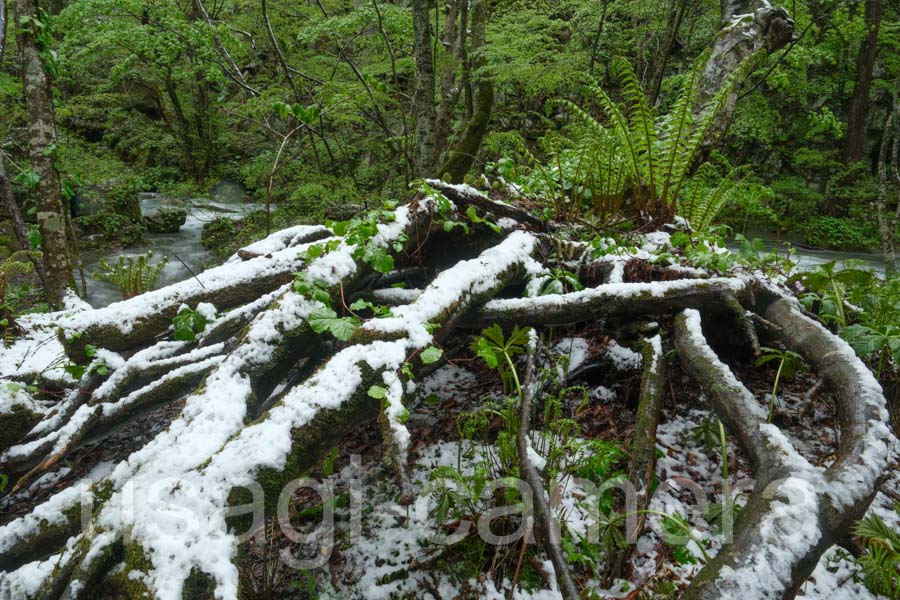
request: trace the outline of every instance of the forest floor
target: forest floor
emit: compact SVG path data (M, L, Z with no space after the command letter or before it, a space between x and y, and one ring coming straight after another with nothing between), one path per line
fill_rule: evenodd
M508 598L516 578L515 598L559 598L550 563L535 545L524 568L515 568L521 543L493 547L474 542L471 533L452 545L435 544L435 535L455 533L462 524L459 518L438 525L434 516L439 495L429 483L436 469L454 469L471 478L478 466L496 459L497 439L505 424L497 415L488 424L484 440L462 440L460 418L504 397L501 381L455 339L446 344L459 350L441 367L420 381L410 399L411 477L417 499L408 507L397 503L398 488L376 428L363 426L342 442L310 476L327 484L335 495L335 531L319 528L319 533L300 542L289 540L281 530L261 544L256 540L244 544L239 564L248 578L278 597L361 597ZM559 368L558 379L572 390L562 405L565 416L577 422L579 435L625 446L633 432L642 356L585 327L555 331L554 358L566 357L567 370L544 363L544 369ZM601 563L586 561L573 569L580 586L607 597L669 597L688 584L703 563L697 543L712 557L721 547L721 538L702 514L691 491L677 483L654 496L649 509L685 517L694 531L685 553L666 541L671 533L660 516L650 515L621 579L604 579ZM663 418L657 434L657 481L693 481L707 495L702 501L721 502L722 476L717 436L710 439L710 424L716 421L702 396L697 396L676 363L672 365ZM0 502L0 525L19 516L79 480L97 481L167 426L184 408L181 400L155 409L83 445L58 468L35 481L24 492ZM779 389L776 422L805 457L817 466L829 462L836 444L832 398L823 393L809 400L803 397L816 381L810 374L800 374ZM846 550L836 547L826 552L799 597L825 600L875 597L860 583L859 568ZM571 476L561 481L557 512L573 540L587 535L589 493ZM43 334L46 339L21 338L5 351L4 373L46 361L61 350L56 339ZM322 499L308 488L295 492L291 522L304 532L317 528L323 513ZM900 496L900 480L895 469L869 509L892 526L900 525L892 500ZM769 404L770 375L766 370L730 365L762 404ZM284 565L277 555L284 550L295 557L315 558L323 539L333 539L333 551L324 566L309 571ZM732 490L752 490L747 462L735 446L728 444L729 470ZM352 529L349 505L360 501L363 513L358 533ZM59 366L44 373L47 381L69 377ZM619 368L618 373L590 367L601 358ZM45 315L23 317L28 326L45 324ZM616 509L621 510L622 498L615 496Z

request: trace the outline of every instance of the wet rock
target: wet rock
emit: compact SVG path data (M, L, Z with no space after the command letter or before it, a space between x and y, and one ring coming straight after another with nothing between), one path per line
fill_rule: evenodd
M185 208L178 208L164 207L149 215L143 217L144 223L150 233L177 233L186 221L188 212Z

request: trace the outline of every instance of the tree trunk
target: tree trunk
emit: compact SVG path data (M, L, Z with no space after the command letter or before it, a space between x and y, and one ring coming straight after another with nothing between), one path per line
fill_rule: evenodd
M413 100L415 106L417 141L414 176L425 177L433 175L436 140L436 111L434 103L434 93L436 83L432 45L432 36L429 15L430 2L426 0L413 0L412 7L414 38L414 54L416 70L416 82Z
M38 12L35 0L14 0L13 5L15 20L18 26L18 40L22 61L23 84L29 137L29 153L33 169L39 178L36 188L37 198L37 219L42 239L41 245L46 283L45 291L48 303L54 309L62 309L67 287L75 288L66 236L66 209L61 193L59 175L54 165L56 150L56 132L52 99L52 90L35 30Z
M877 47L877 41L881 18L882 9L880 0L865 0L865 21L866 33L861 44L857 61L855 83L850 108L844 148L844 159L845 165L864 160L866 129L867 125L869 98Z
M668 62L676 42L679 30L686 12L688 0L669 0L669 13L663 47L658 55L652 60L650 69L651 77L647 87L649 103L652 107L657 102Z
M785 46L792 38L794 31L794 23L784 8L771 6L767 0L722 0L720 28L713 43L712 50L706 62L700 81L700 94L698 106L702 106L708 99L712 98L741 63L762 51L771 53ZM731 91L719 111L710 132L714 136L727 131L733 118L740 92L740 81Z
M483 73L476 73L482 62L478 61L473 66L477 79L476 83L474 111L459 140L450 151L446 160L440 170L440 175L449 174L450 180L455 183L462 182L474 161L488 128L494 101L494 88L490 77ZM471 4L472 18L471 32L474 52L485 45L486 9L484 0L473 0Z
M5 158L0 151L0 198L12 225L12 230L20 249L30 249L27 228L16 200L11 181L6 170ZM0 64L5 53L7 21L6 2L0 2ZM30 260L34 266L42 285L46 290L46 281L44 275L43 265L39 256L29 255Z
M468 22L468 2L458 2L458 0L447 0L446 5L445 31L443 44L447 56L441 67L440 90L441 98L436 120L435 133L435 154L433 159L436 164L448 141L453 114L460 96L460 86L456 85L458 67L461 61L461 54L460 50L466 42ZM459 21L457 28L457 17Z
M887 206L888 186L888 175L890 168L888 161L888 150L892 139L896 140L898 134L898 119L900 119L900 94L897 89L900 84L900 79L895 84L892 106L885 121L880 148L877 168L878 174L878 193L876 197L876 212L886 274L891 276L896 270L896 258L894 244L894 239L896 234L897 224L888 213ZM898 157L894 154L891 159L896 162Z

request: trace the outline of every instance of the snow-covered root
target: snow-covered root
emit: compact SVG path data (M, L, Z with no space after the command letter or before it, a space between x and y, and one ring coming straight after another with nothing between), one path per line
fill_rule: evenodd
M44 418L44 408L35 401L23 386L0 384L0 452L2 452L25 437L34 426Z
M267 307L228 345L234 347L223 360L214 354L222 350L222 343L195 350L191 358L198 359L201 353L217 360L213 370L202 385L188 398L183 413L170 428L122 464L113 476L117 491L143 469L149 479L171 475L176 478L183 472L197 467L243 427L245 420L252 420L284 376L301 361L309 362L319 350L319 338L306 323L305 318L317 305L289 289L282 289L277 299L258 297L258 305ZM81 516L69 495L58 493L43 512L39 510L0 529L0 569L14 568L34 558L45 556L61 546L78 527ZM79 410L91 411L115 401L124 381L129 379L129 369L114 372L108 381L107 392L98 396L99 405L87 403L97 385L81 386L54 421L45 423L37 440L71 427L77 432L81 426L71 417ZM312 275L330 286L336 296L342 285L352 289L352 281L366 276L372 270L359 267L350 256L352 248L345 245L337 251L317 258L308 268ZM396 221L379 227L378 242L389 247L403 234L431 222L430 203L422 202L415 207L398 207ZM137 362L145 361L152 367L151 354L160 359L182 350L185 344L164 342L131 357ZM107 481L94 486L88 495L109 498L112 483ZM178 296L183 284L160 290L160 297ZM81 314L83 324L97 321L90 312L107 312L103 309ZM152 306L158 299L154 296L147 301ZM298 249L293 248L288 251L296 256ZM43 440L55 444L56 438Z
M535 230L540 231L546 229L546 223L522 209L507 203L493 200L467 184L452 184L436 179L427 179L426 184L439 191L448 199L460 206L472 206L481 211L491 213L498 218L510 219L520 224L526 225Z
M613 318L620 320L631 317L668 313L691 307L706 309L712 307L718 308L730 295L748 302L752 291L752 282L737 278L713 278L704 280L680 280L645 283L623 283L603 284L582 291L525 298L492 300L466 320L468 326L485 327L495 323L505 327L520 323L544 326L556 326Z
M168 397L165 393L173 390L174 379L189 379L186 368L222 352L222 344L190 352L190 343L164 341L136 353L121 365L105 365L109 369L115 369L105 381L91 367L74 390L38 423L18 443L0 454L0 466L6 473L20 473L41 461L47 454L64 445L67 437L82 437L77 431L88 426L104 413L112 417L115 413L119 419L147 406L153 401L160 402L177 398ZM106 419L103 424L112 425L116 419ZM111 362L115 362L112 356L101 352ZM142 386L146 389L142 393L137 390ZM124 406L129 406L127 411L119 410ZM73 422L77 422L80 427L73 427Z
M409 463L408 459L410 447L410 435L403 418L406 410L403 401L404 395L403 384L398 372L387 372L383 377L387 390L378 419L385 459L389 460L397 478L397 483L400 491L398 501L401 506L409 506L415 501L414 492L408 469Z
M868 370L844 342L804 315L788 300L778 300L767 306L766 317L783 331L785 343L802 353L831 385L838 399L841 442L837 460L827 470L811 465L777 427L766 423L767 411L719 359L704 339L698 311L686 310L675 321L675 344L687 373L699 383L720 419L735 437L752 464L756 486L738 520L733 543L711 560L693 579L683 598L719 599L740 597L755 598L793 598L826 550L849 534L851 524L864 514L890 464L895 441L887 426L887 415L881 389Z
M319 225L299 225L275 232L265 238L240 249L228 259L227 264L266 256L282 250L326 239L334 235L327 227Z
M36 442L39 449L50 448L41 460L38 452L30 452L30 444L22 448L13 447L7 454L8 462L17 466L24 462L39 459L40 463L18 478L10 493L14 494L54 467L87 438L97 435L105 434L137 413L153 406L180 398L194 389L204 376L223 361L225 357L213 353L212 355L171 369L162 377L112 402L93 403L80 407L64 427Z
M197 277L112 304L104 308L79 313L60 320L60 335L69 358L83 364L87 358L85 350L88 344L114 351L133 351L149 344L158 335L169 330L173 319L183 305L194 307L201 303L212 303L221 311L250 303L291 281L304 264L296 246L265 256L242 262L226 264L200 273Z
M243 486L252 481L262 486L267 513L274 510L281 489L300 473L314 466L332 447L356 427L379 416L381 402L366 391L375 385L383 386L408 361L415 371L419 365L412 355L433 343L439 343L448 332L441 329L430 335L427 323L453 323L472 306L490 297L520 275L536 245L533 237L520 231L474 260L464 261L438 276L415 302L394 311L395 316L367 322L358 338L364 340L338 352L307 380L284 394L258 421L246 427L190 477L197 477L196 486L208 491L202 500L181 498L181 492L173 492L175 503L188 502L204 516L203 531L172 533L164 544L190 548L189 557L181 557L209 578L211 586L226 597L231 597L237 584L235 571L230 565L233 539L225 534L227 506L247 505L252 498L251 490ZM164 576L147 583L156 595L169 598L175 585L189 577L183 560L158 564L149 550L164 541L153 539L156 529L147 525L134 528L151 534L134 542L138 549L125 554L145 555ZM244 514L227 520L236 530L245 531Z
M475 259L463 261L439 275L413 303L395 309L392 317L368 321L357 333L356 342L338 352L306 381L284 393L256 422L245 426L243 418L251 412L253 379L278 380L265 370L275 355L289 356L296 363L297 352L281 353L275 350L286 337L277 325L297 321L285 321L285 311L302 311L306 301L289 291L275 307L261 314L242 337L244 341L215 368L200 391L189 397L182 415L169 429L116 468L108 483L95 486L94 496L101 500L92 519L99 534L94 540L130 533L122 551L126 562L125 575L115 574L101 581L126 585L129 594L145 591L162 598L180 597L186 583L207 580L225 597L235 596L237 572L231 563L235 541L225 525L229 506L244 504L243 486L254 480L266 490L266 507L272 511L283 485L317 462L357 425L377 418L381 403L366 392L373 384L395 388L393 379L406 361L416 370L421 366L415 355L430 344L441 342L470 307L479 305L528 271L539 269L531 257L539 244L531 234L516 232ZM191 506L202 523L199 529L173 531L167 527L166 506ZM0 548L9 535L21 542L32 543L42 539L31 524L19 521L0 531ZM163 491L164 505L153 487L161 476L180 483ZM0 550L0 562L21 566L24 555L12 560ZM135 506L127 520L121 510L133 499ZM141 571L149 576L127 578L128 573ZM81 561L93 556L94 541ZM168 552L171 548L181 549L174 560ZM68 520L56 526L71 532ZM239 516L226 521L232 525L241 523ZM206 490L201 498L191 494L198 489ZM430 323L445 324L432 332ZM6 576L11 582L21 570Z

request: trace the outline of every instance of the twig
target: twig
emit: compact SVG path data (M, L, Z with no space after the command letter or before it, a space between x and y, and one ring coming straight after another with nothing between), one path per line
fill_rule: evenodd
M535 377L538 346L537 338L533 338L529 346L526 367L526 372L522 388L518 430L516 440L520 471L532 491L536 524L541 534L541 541L553 565L561 593L566 600L577 600L579 595L571 575L565 553L562 548L559 528L546 497L542 479L536 468L528 458L529 443L529 434L532 417L532 403L536 388Z
M186 263L176 254L174 252L173 255L188 271L193 277L201 286L201 287L205 289L205 285L202 282Z

